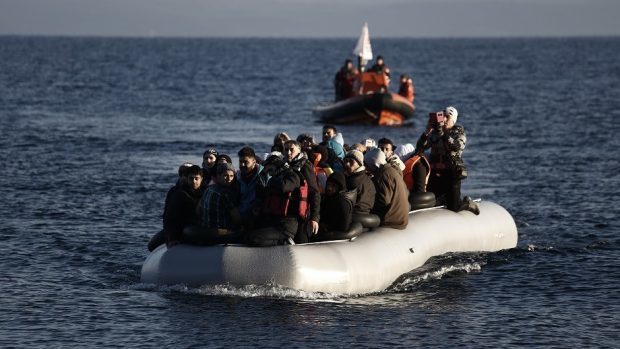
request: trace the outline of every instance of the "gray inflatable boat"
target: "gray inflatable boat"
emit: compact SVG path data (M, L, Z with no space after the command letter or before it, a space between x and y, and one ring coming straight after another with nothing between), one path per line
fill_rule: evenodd
M362 294L383 291L402 275L423 265L429 258L451 252L492 252L516 247L518 236L516 225L511 215L502 207L492 202L484 201L479 203L480 214L476 216L468 211L454 212L441 208L426 209L410 212L408 228L402 230L380 227L350 240L268 247L251 247L239 245L198 246L178 245L168 249L163 245L154 250L146 259L142 267L141 282L163 285L183 284L196 286L201 285L255 285L274 284L303 291L342 294Z

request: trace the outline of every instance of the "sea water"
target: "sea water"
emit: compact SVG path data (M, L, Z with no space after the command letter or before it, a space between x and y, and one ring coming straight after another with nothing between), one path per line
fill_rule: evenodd
M354 39L321 40L259 39L143 39L0 37L0 191L0 347L334 347L338 346L465 347L617 347L620 342L620 222L620 126L620 38L531 39L378 39L373 42L374 53L383 55L392 72L392 89L400 74L411 74L416 88L416 115L405 128L338 127L349 145L368 137L389 137L397 144L414 143L423 130L427 114L453 104L469 137L464 156L470 175L463 183L463 193L502 204L514 217L520 233L516 249L494 253L452 254L431 259L425 266L402 276L389 290L375 294L354 296L302 292L271 285L236 287L225 285L191 288L180 285L164 287L140 284L140 270L149 237L160 229L165 192L176 180L176 168L186 160L200 164L202 151L212 146L232 156L245 144L266 153L276 132L320 134L321 126L311 114L312 108L333 99L333 76L353 49Z

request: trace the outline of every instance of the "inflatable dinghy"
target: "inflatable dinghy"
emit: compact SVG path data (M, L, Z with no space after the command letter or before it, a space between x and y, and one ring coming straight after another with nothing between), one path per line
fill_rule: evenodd
M322 292L340 294L361 294L384 291L402 275L423 265L429 258L451 252L492 252L516 247L518 237L517 230L514 220L506 210L493 202L479 202L480 215L475 215L469 211L453 212L440 207L410 212L408 228L401 230L379 227L350 240L267 247L253 247L238 245L197 246L178 245L168 249L162 244L146 258L142 268L141 281L145 283L164 285L184 284L193 286L226 284L233 285L278 285L289 288L311 292Z

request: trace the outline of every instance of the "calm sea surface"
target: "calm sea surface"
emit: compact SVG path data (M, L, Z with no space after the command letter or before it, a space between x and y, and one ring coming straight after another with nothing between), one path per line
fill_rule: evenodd
M377 294L354 296L307 293L275 287L157 287L140 284L140 267L147 254L146 242L160 227L165 192L175 181L176 169L184 160L198 163L207 145L233 155L245 144L266 152L276 132L285 131L294 136L304 131L320 136L320 125L313 119L310 109L332 98L332 77L354 46L355 40L219 39L192 40L0 37L0 339L0 347L339 347L507 347L619 347L620 336L620 39L374 40L374 54L382 54L396 76L407 72L415 77L417 113L411 125L403 128L340 127L347 143L388 136L398 143L417 141L427 113L454 104L469 141L464 155L471 176L463 183L463 194L497 202L512 212L521 235L516 249L490 254L447 255L435 258L422 268L405 275L388 290Z

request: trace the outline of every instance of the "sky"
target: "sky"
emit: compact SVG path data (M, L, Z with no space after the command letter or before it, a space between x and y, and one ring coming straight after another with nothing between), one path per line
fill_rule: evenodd
M0 0L0 35L41 35L151 37L309 37L324 38L357 37L364 22L368 22L372 37L410 37L421 38L452 37L523 37L620 36L620 0Z

